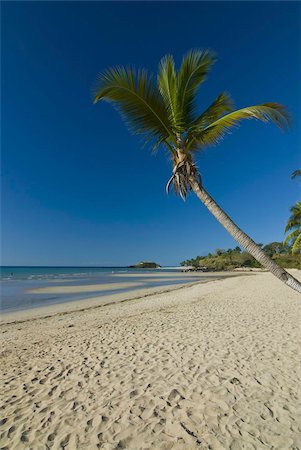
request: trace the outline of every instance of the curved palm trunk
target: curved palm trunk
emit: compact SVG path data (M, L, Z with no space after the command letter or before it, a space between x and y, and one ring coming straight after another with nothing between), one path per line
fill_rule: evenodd
M273 261L248 235L244 233L220 207L203 187L194 177L190 176L189 181L191 187L194 192L201 201L209 210L214 216L225 228L236 241L242 246L259 262L271 272L271 273L293 289L301 293L301 283Z

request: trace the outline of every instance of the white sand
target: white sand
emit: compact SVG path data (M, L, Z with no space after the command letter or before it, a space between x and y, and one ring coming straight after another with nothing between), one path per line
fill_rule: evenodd
M2 325L1 381L3 387L0 435L0 447L8 449L130 449L202 449L225 450L256 449L301 449L300 367L301 315L301 296L267 273L260 273L252 276L242 276L192 286L153 296L81 311L57 314L52 317ZM301 273L293 272L301 280Z

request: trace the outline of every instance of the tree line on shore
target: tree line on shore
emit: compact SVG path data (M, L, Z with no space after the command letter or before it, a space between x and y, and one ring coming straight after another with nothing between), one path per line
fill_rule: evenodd
M243 268L247 267L256 268L261 268L262 266L250 253L241 250L240 246L237 246L233 249L229 248L228 250L218 249L216 251L205 256L199 256L181 262L181 266L192 266L197 269L220 270L232 270L236 268ZM301 269L301 253L292 253L292 246L281 242L273 242L266 245L259 244L266 253L279 265L286 268L294 268Z

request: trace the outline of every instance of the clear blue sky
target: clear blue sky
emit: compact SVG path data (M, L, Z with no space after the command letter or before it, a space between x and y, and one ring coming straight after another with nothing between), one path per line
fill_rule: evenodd
M91 86L98 73L108 66L120 64L134 64L155 71L159 60L165 53L172 53L178 63L185 52L192 47L211 48L217 52L219 59L199 94L199 106L204 108L223 90L229 91L238 107L275 100L288 106L294 118L294 127L289 133L282 133L274 126L248 120L217 147L209 148L199 156L198 163L206 188L241 227L258 242L265 243L282 239L289 208L300 196L298 182L289 180L291 172L300 167L300 21L300 2L210 2L175 3L25 2L4 2L2 9L2 265L124 265L144 259L167 265L219 248L227 248L237 244L192 194L185 203L173 195L167 196L164 189L172 168L163 151L154 156L146 149L141 149L139 139L130 135L114 110L107 103L92 105L90 94Z

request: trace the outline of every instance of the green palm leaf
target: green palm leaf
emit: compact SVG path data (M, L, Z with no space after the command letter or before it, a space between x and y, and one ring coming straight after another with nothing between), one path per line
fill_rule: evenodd
M292 230L286 237L284 241L284 243L292 242L293 244L292 249L292 253L296 253L299 249L301 252L301 202L297 202L296 205L292 206L290 209L291 214L285 229L285 232Z
M191 131L196 130L200 128L205 128L215 121L228 112L233 111L233 103L231 98L229 94L224 92L219 95L209 107L198 117L194 120L190 129Z
M162 58L159 64L157 82L159 90L164 102L166 108L168 112L170 122L172 126L176 133L178 130L177 123L178 125L178 107L177 84L177 78L175 68L174 60L171 55L167 55Z
M292 219L290 218L285 228L285 232L301 227L301 220L296 218Z
M286 226L285 231L286 232L296 227L300 227L301 229L301 202L297 202L296 205L292 206L290 209L291 214L289 218L288 222Z
M297 252L297 251L301 251L301 232L300 232L296 239L295 240L295 241L292 248L292 252L293 254Z
M209 71L216 59L213 53L209 50L203 51L195 49L191 49L183 58L182 63L177 76L178 92L178 99L179 121L182 131L187 131L188 128L194 120L196 95L199 86L204 82Z
M145 70L136 70L130 68L119 67L108 69L99 76L94 91L94 103L103 100L112 103L122 116L130 129L135 134L139 134L144 136L146 142L152 141L156 145L169 140L175 142L175 138L171 129L167 111L157 88L152 79Z
M287 235L284 241L284 245L285 244L289 243L289 241L293 241L299 236L300 232L300 231L296 229L296 230L293 231Z
M271 121L276 124L280 128L285 128L289 125L290 117L284 106L277 103L265 103L265 104L247 107L237 110L218 119L206 127L204 128L196 128L190 136L188 143L188 149L193 145L199 144L197 148L217 144L222 138L234 128L237 127L242 119L256 119L265 122Z

